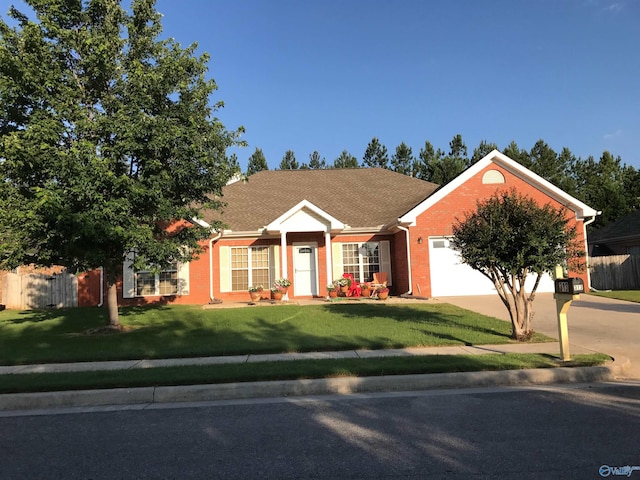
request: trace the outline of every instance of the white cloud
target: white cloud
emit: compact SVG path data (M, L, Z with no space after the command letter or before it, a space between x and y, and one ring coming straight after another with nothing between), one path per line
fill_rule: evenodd
M624 4L619 2L614 2L602 8L604 11L615 14L618 13L623 10L624 6Z
M623 130L621 129L619 129L612 133L607 133L603 135L603 139L608 140L609 140L622 137L623 135Z

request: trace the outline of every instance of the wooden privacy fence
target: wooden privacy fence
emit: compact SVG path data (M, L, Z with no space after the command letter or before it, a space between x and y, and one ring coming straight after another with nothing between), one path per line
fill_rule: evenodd
M591 286L598 290L631 290L640 289L640 255L619 255L595 257L590 257L589 261L591 277Z
M25 274L8 273L5 277L2 292L3 299L1 303L5 304L7 308L17 309L55 308L72 307L78 306L78 284L76 275L63 272L58 274L48 275L35 273Z

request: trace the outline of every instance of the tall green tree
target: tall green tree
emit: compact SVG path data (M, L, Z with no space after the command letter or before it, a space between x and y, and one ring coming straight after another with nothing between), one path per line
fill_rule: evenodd
M575 194L575 185L571 175L576 160L568 148L564 148L560 156L546 143L541 139L534 144L529 153L528 157L523 157L524 161L523 165L546 180L570 194Z
M325 158L321 158L318 152L319 151L314 151L313 153L309 155L309 169L326 169L327 167L326 161Z
M377 137L373 137L373 138L366 148L363 158L362 166L372 168L376 167L381 168L388 168L389 159L388 158L387 148L383 145L382 145Z
M413 155L411 147L407 146L404 141L401 144L397 146L394 154L391 159L391 166L393 171L407 175L414 176L416 168L416 161Z
M470 159L470 164L474 164L476 163L487 155L494 150L498 150L497 144L493 143L489 143L485 140L482 140L478 146L474 150L471 158Z
M299 165L296 159L294 152L291 150L287 150L280 163L279 168L281 170L299 170Z
M249 176L260 171L269 170L268 164L263 152L262 149L256 147L254 153L249 157L247 171L247 176Z
M578 160L575 165L578 198L602 212L591 225L593 229L599 228L630 212L638 200L633 198L638 193L638 186L631 180L635 180L634 171L623 165L620 157L614 157L610 152L604 151L598 162L591 156L584 160Z
M0 264L4 268L30 262L43 266L57 264L82 271L104 266L110 325L119 327L116 286L127 253L136 251L134 267L159 269L177 261L186 262L199 252L198 241L210 236L210 230L193 221L203 208L219 208L219 203L213 200L234 172L225 150L238 142L239 131L230 133L212 113L223 104L210 105L210 97L217 84L206 77L208 55L194 56L196 44L183 48L173 40L160 40L161 19L153 0L132 0L129 14L117 0L25 0L36 20L12 7L9 13L15 27L0 19L0 180L0 233L12 232L8 242L0 240ZM166 226L179 218L193 223L169 233Z
M467 147L462 138L461 134L456 134L452 139L449 144L450 148L449 156L457 158L463 159L466 164L467 162Z
M351 154L347 150L343 150L338 158L335 158L333 168L357 168L359 167L357 158Z
M465 170L469 164L467 157L467 149L462 139L461 135L455 135L450 143L450 152L446 156L441 149L434 151L433 145L427 141L419 154L420 161L417 162L416 175L418 178L442 185L446 184Z
M440 172L439 167L443 157L444 157L444 153L441 149L435 150L431 142L425 140L425 144L419 153L419 161L417 162L416 177L426 181L440 184L442 183L438 181Z
M576 272L583 267L580 263L583 253L576 239L576 230L568 224L568 218L564 209L556 209L549 205L540 206L533 199L519 194L514 189L497 193L486 200L478 201L476 211L468 213L464 219L454 224L452 245L460 254L462 261L483 274L493 283L501 300L509 312L512 325L512 338L526 341L532 334L533 302L541 277L545 272L553 273L557 265L567 264ZM525 282L530 275L535 278L529 292L525 287Z
M513 160L519 163L524 166L530 165L531 162L529 156L529 152L525 149L520 148L514 140L501 152Z
M627 199L627 207L629 211L640 209L640 170L636 170L633 166L627 166L625 165L623 169L623 179L624 189Z
M229 169L230 169L232 173L232 177L234 177L238 175L241 175L241 170L237 156L234 152L228 159Z

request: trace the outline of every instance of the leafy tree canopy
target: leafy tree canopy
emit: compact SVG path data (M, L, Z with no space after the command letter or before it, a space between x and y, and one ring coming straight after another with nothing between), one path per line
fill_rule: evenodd
M414 176L416 166L411 147L408 146L403 142L397 146L394 154L391 159L391 164L393 171L407 175Z
M294 152L291 150L287 150L285 154L280 163L279 168L281 170L295 170L299 169L299 165L296 159Z
M357 168L359 167L357 158L349 153L347 150L343 150L338 158L334 159L334 168Z
M162 267L174 261L187 261L198 252L198 242L211 232L195 223L168 233L166 227L177 219L196 219L203 207L220 207L214 199L234 172L235 165L226 155L227 147L237 144L242 129L230 133L212 113L223 104L209 105L209 99L217 84L206 78L208 55L194 56L196 45L183 48L172 40L160 40L161 18L152 0L132 0L130 14L115 0L25 0L36 16L36 21L12 7L8 15L17 22L15 28L0 19L0 211L0 260L2 267L14 267L23 263L58 264L82 271L104 266L109 287L110 323L118 325L114 281L122 273L121 264L129 251L136 250L136 267Z
M464 220L459 220L454 224L452 245L460 254L462 261L483 274L493 283L502 301L510 313L513 337L519 339L529 338L533 331L531 327L532 303L543 272L553 273L557 265L569 265L573 271L579 271L583 266L579 263L584 253L577 242L575 229L569 226L567 212L548 205L539 206L533 199L519 194L513 190L498 192L487 200L478 201L476 211L468 213ZM529 293L525 288L525 282L531 274L534 278Z
M309 155L309 161L308 168L311 169L325 169L328 167L327 166L325 158L321 158L318 152L319 151L314 151L313 153Z
M260 148L256 148L253 154L249 158L247 172L247 176L249 176L260 171L269 170L268 164L262 150Z
M379 138L374 137L368 145L364 153L362 167L369 167L388 168L388 157L387 148L379 142Z

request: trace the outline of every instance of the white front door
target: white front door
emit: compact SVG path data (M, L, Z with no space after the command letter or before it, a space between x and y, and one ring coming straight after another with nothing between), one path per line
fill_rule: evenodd
M293 244L294 253L293 257L294 275L294 296L318 296L317 261L317 244Z

